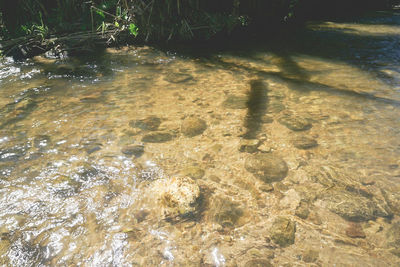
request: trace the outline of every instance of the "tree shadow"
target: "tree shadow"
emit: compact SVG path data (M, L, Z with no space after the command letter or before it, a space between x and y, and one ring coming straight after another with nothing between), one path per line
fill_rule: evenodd
M268 100L268 88L266 84L260 79L250 80L250 91L248 95L247 110L248 110L247 114L245 118L244 126L245 126L247 130L243 137L243 138L248 139L255 139L257 135L261 129L262 123L262 118L265 114L267 110Z
M289 74L294 74L299 73L298 77L292 75L288 75L288 73L284 71L278 72L260 70L249 66L239 65L238 64L225 62L218 58L213 60L216 65L223 68L228 69L239 71L245 71L258 77L266 79L278 79L286 83L291 90L304 92L307 91L319 91L337 95L343 95L347 96L360 98L360 100L373 100L381 103L388 104L396 106L400 106L400 101L393 99L377 96L373 94L366 92L359 92L342 88L338 88L314 81L310 81L308 75L302 75L305 71L300 67L296 63L291 65ZM283 58L281 62L291 62L291 60ZM298 66L298 70L296 70L296 66Z
M309 28L304 28L292 33L279 35L271 39L267 36L257 36L256 38L234 42L224 46L220 46L213 50L196 51L196 58L206 65L241 73L250 74L260 78L277 80L285 82L291 90L300 91L321 91L330 94L337 94L371 100L391 105L400 106L400 101L396 96L393 100L392 94L382 94L371 92L363 92L355 86L340 86L319 82L312 79L313 74L332 70L323 68L324 61L328 61L334 64L339 68L343 64L377 80L389 88L397 81L394 76L390 77L381 70L392 68L400 74L400 26L398 35L393 32L379 32L379 27L383 25L393 25L396 21L400 25L400 13L395 16L383 18L382 20L376 19L378 24L369 24L364 21L359 24L368 27L378 27L377 29L372 28L372 34L361 34L356 31L348 31L333 27ZM297 61L296 57L303 57L317 60L321 63L322 69L312 68L312 70L303 68ZM274 57L274 62L270 62L264 57L259 55L270 55ZM233 57L239 61L223 61L224 56ZM241 64L241 62L255 62L262 67L258 67L251 64ZM279 71L269 71L271 65L278 67ZM388 23L384 24L387 19Z

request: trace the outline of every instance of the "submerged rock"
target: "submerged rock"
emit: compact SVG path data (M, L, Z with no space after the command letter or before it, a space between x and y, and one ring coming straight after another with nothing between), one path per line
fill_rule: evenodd
M243 109L247 108L248 97L243 95L229 95L226 99L222 104L222 105L224 108L235 109Z
M261 117L262 124L263 123L268 124L273 122L274 120L275 119L271 116L269 115L265 115Z
M161 119L155 116L148 116L148 117L138 120L133 120L129 122L129 125L133 128L138 128L144 130L152 131L156 131L160 125L161 123Z
M259 147L261 143L259 140L255 139L243 139L240 141L240 145L239 150L241 152L253 153L257 152L258 148Z
M98 151L102 149L102 146L97 144L93 144L91 145L87 145L89 146L85 147L86 152L89 154L91 154Z
M25 119L27 117L38 107L38 102L32 99L36 96L29 97L27 94L26 96L20 99L8 104L4 107L1 109L0 114L1 114L3 118L2 119L3 123L1 124L0 125L0 129L11 124L18 122Z
M268 103L267 108L268 113L278 113L284 110L285 110L286 107L281 102L277 101L270 101L272 102Z
M244 267L270 267L274 266L270 263L270 261L266 259L261 258L259 259L254 259L247 261L244 265Z
M129 145L135 143L135 138L131 132L129 132L119 137L118 145L122 145L121 146L125 145Z
M89 154L91 154L102 149L102 144L99 140L95 139L82 139L80 144L83 149Z
M350 223L348 227L345 231L347 236L353 238L365 238L366 236L363 230L361 225L358 223Z
M377 206L375 202L365 197L352 193L345 191L335 191L329 193L324 197L323 201L325 204L326 208L342 217L347 220L352 221L358 222L370 220L374 219L377 217L387 217L391 215L385 210Z
M398 257L400 257L400 222L396 222L390 227L386 233L386 235L388 246L392 248L390 252Z
M281 217L281 216L276 218L270 230L271 234L271 238L274 242L282 247L285 247L294 244L295 240L296 225L293 221L286 217Z
M66 198L71 196L77 193L81 190L82 184L80 181L73 179L74 178L69 176L63 175L59 175L53 178L52 180L52 184L54 187L54 191L56 195Z
M11 266L9 265L8 265L6 260L4 256L5 255L6 255L11 246L11 243L9 239L7 238L1 237L0 242L0 264L3 266Z
M186 168L181 172L183 174L181 175L187 176L194 179L200 179L205 175L205 171L201 168L197 166L190 166Z
M298 116L293 116L285 115L281 117L278 120L279 123L285 126L289 129L295 131L304 131L310 129L312 126L312 124L307 120L303 118Z
M245 162L245 169L254 174L258 178L267 183L279 181L286 177L288 173L288 167L285 161L281 158L274 154L268 153L266 154L259 154L248 157Z
M0 162L13 162L17 161L26 154L26 151L23 149L14 148L10 149L0 150Z
M144 153L144 146L142 145L130 145L123 147L121 150L122 153L128 156L132 156L139 157Z
M309 249L303 253L302 258L303 261L309 263L316 262L318 260L319 256L319 252L317 250Z
M302 136L300 137L294 138L292 141L293 146L294 146L299 149L309 149L318 146L318 144L316 140L308 137Z
M79 180L87 182L85 181L87 181L95 177L100 173L98 169L91 165L87 163L84 163L83 166L80 166L77 173L79 176Z
M308 203L304 201L300 201L299 206L296 208L295 215L303 219L306 219L309 215L310 214L309 207Z
M231 201L230 199L226 198L215 198L212 202L210 206L212 207L210 211L214 220L222 226L225 227L235 227L244 213L239 204Z
M193 76L189 74L185 73L181 73L177 72L178 73L168 73L164 78L164 80L169 82L172 83L183 83L188 81L193 80Z
M274 187L270 184L265 184L261 186L260 185L259 189L264 192L270 192L274 191Z
M388 191L383 189L381 191L385 199L389 206L395 214L400 215L400 195L397 190L399 189L397 188L393 188L393 192Z
M105 98L101 95L97 95L99 96L87 96L80 98L80 102L85 103L91 104L96 103L100 103L105 102Z
M144 142L153 143L161 143L166 142L172 140L174 136L171 133L162 131L158 131L156 132L152 132L147 134L142 137L142 141Z
M327 165L323 164L323 165L319 167L313 166L306 166L304 169L308 171L308 175L313 182L319 183L324 186L328 188L336 187L351 188L349 187L355 188L359 187L359 183L356 183L356 179L357 173L351 173L344 170L339 166L331 165Z
M191 137L199 135L203 133L207 127L207 125L205 121L199 118L193 117L187 117L182 123L181 128L181 132L186 136Z
M162 208L163 213L166 218L180 216L187 216L194 213L198 209L199 203L200 193L200 189L196 182L192 179L188 178L177 177L169 180L164 179L155 181L153 185L153 190L156 192L158 201Z
M50 136L44 135L39 135L35 137L33 143L35 148L40 148L47 147L50 143L51 139Z

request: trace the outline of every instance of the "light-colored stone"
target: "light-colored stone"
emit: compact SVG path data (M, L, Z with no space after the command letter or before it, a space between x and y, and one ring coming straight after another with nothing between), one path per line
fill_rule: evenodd
M153 184L153 190L155 191L156 195L164 216L172 218L179 216L187 216L194 213L198 207L200 194L200 189L196 182L193 179L184 177L175 177L171 179L164 179L156 180Z

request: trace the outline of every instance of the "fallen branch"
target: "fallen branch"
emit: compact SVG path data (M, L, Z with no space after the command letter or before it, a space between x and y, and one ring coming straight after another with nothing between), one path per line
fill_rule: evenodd
M60 54L66 51L72 51L87 50L90 45L98 46L99 45L108 46L112 42L116 41L115 36L120 36L126 34L115 30L108 30L101 33L99 32L93 32L89 31L58 35L52 35L44 39L36 35L30 35L0 42L0 50L2 50L4 56L11 56L18 59L34 57L35 56L53 50L53 54Z

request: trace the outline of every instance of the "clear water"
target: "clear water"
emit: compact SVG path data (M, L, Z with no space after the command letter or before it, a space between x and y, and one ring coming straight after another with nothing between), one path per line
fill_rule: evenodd
M5 59L0 64L0 264L6 266L263 266L276 266L399 266L400 257L400 13L378 13L371 17L348 23L310 23L304 31L276 42L250 44L215 52L185 54L159 51L148 47L111 49L94 57L78 57L61 60L37 58L21 62ZM159 195L177 177L190 177L201 191L190 215L178 216L180 211L168 210ZM288 168L287 176L267 183L245 167L247 160L263 154L284 160ZM182 124L189 118L199 118L207 125L197 136L186 136ZM277 231L277 219L282 217L291 223ZM145 138L155 133L161 134L156 144Z

